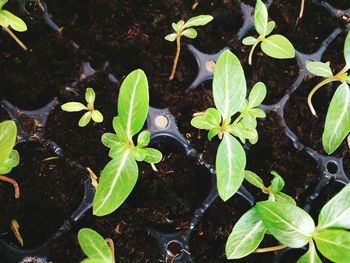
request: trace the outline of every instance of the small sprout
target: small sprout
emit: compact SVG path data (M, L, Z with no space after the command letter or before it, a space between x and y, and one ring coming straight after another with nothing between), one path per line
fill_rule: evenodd
M24 242L19 230L20 228L18 221L16 219L12 219L11 222L11 229L17 240L21 246L22 247L24 246Z
M197 36L197 32L193 27L203 26L207 24L214 19L213 18L213 17L209 15L200 15L195 17L191 18L186 22L183 20L181 20L176 23L172 23L172 27L175 33L167 34L169 35L165 36L165 40L172 42L176 40L177 47L175 56L171 73L169 77L169 81L173 79L175 75L178 62L181 50L181 37L184 36L191 39L195 39Z
M100 111L99 111L94 108L95 94L94 90L91 88L87 88L86 90L85 97L86 103L87 101L87 106L79 102L69 102L62 105L61 108L63 111L72 112L78 112L84 110L88 111L83 115L79 121L78 125L81 127L87 126L86 125L90 122L91 118L95 123L99 123L103 122L103 116Z
M316 76L324 78L325 79L314 87L309 94L307 99L308 105L312 114L317 117L317 115L312 103L313 95L322 87L333 82L339 82L341 83L336 90L332 98L327 112L324 129L322 137L322 142L324 150L329 154L332 154L340 145L348 135L350 131L350 89L349 91L350 77L348 72L350 69L350 32L348 32L346 38L344 46L344 53L345 65L339 73L333 74L329 61L325 63L316 61L307 63L307 67L308 71Z
M82 261L82 262L107 263L115 263L114 247L112 239L105 239L99 234L95 231L91 229L87 228L82 228L78 233L78 241L81 248L85 254L89 258Z
M5 31L15 40L22 49L27 50L29 49L15 36L15 35L11 30L9 27L18 32L23 32L27 30L27 27L24 21L10 12L4 9L3 10L3 6L9 1L7 0L0 0L0 26L2 26Z
M269 56L274 58L281 59L287 59L295 57L295 50L293 46L289 40L285 37L281 35L276 34L269 36L274 29L276 25L274 21L268 22L268 13L267 9L265 5L261 0L257 0L254 12L254 25L255 29L259 35L258 39L252 36L249 36L243 39L242 44L252 46L249 55L248 61L249 65L252 65L252 61L253 53L258 44L261 43L261 48L264 53Z

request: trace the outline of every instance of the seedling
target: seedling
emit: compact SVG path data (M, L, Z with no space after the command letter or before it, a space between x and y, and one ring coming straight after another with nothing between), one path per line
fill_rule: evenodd
M19 188L17 183L15 180L3 175L10 173L13 168L19 164L19 153L13 149L16 143L17 129L16 125L14 121L4 121L0 123L0 180L7 182L12 184L15 190L15 198L19 198L20 193L19 192Z
M242 43L245 45L252 46L249 55L248 61L249 65L252 65L252 59L254 51L260 42L261 44L261 48L264 53L269 56L274 58L281 59L287 59L295 57L295 50L293 46L289 40L285 37L281 35L276 34L269 36L272 32L276 25L274 21L268 22L268 11L265 5L261 0L257 0L254 12L254 25L255 29L259 35L257 38L250 36L243 39Z
M177 47L175 56L171 73L169 77L169 81L173 79L175 75L178 62L181 50L181 37L184 36L191 39L195 39L197 36L197 31L193 27L203 26L207 24L214 19L213 18L213 17L209 15L201 15L191 18L186 22L183 20L181 20L176 23L172 23L172 27L175 32L176 33L167 34L169 35L165 36L165 40L172 42L176 40Z
M348 84L350 83L350 77L348 74L350 67L350 32L348 32L345 42L344 49L345 66L340 72L334 75L330 67L330 62L323 63L321 62L308 62L307 67L308 71L317 76L325 78L325 79L315 86L308 95L307 101L312 114L317 117L317 115L312 103L312 97L319 89L329 83L338 81L341 83L336 90L331 100L326 116L325 125L322 137L322 142L324 150L329 154L332 154L340 145L350 132L350 92Z
M27 27L24 21L10 12L4 9L3 10L3 6L9 1L7 0L0 0L0 24L3 28L18 44L22 49L27 50L29 49L24 45L22 41L20 41L17 37L11 30L9 27L18 32L23 32L27 30Z
M142 131L137 138L137 145L134 145L133 136L140 132L146 120L149 107L149 95L147 78L145 74L142 70L138 69L130 73L123 82L120 89L118 101L118 116L113 119L113 126L115 133L106 133L101 137L102 142L106 147L110 148L109 155L112 159L104 168L101 174L99 182L93 202L93 213L98 216L102 216L111 213L119 207L125 200L135 186L138 176L138 170L137 161L144 161L153 165L161 161L162 157L161 152L155 149L147 147L150 141L150 131Z
M115 263L114 246L112 239L105 239L99 234L95 231L91 229L87 228L82 228L78 233L78 241L83 251L88 258L80 262L85 263Z
M255 144L258 139L258 134L256 129L257 123L257 118L265 118L265 112L257 108L265 98L266 94L266 88L264 84L260 82L255 84L250 93L248 99L246 99L247 90L244 72L239 60L231 51L227 50L222 53L217 61L214 73L213 82L213 93L215 108L209 108L204 112L195 114L191 122L191 125L199 129L209 130L208 135L208 139L210 140L217 135L221 141L216 154L216 163L217 185L219 195L225 201L229 199L239 188L244 178L244 172L246 164L246 157L245 152L241 144L249 140L251 144ZM235 138L236 137L240 138L241 143ZM233 122L230 118L236 117Z
M286 247L295 248L301 248L308 244L309 249L296 263L314 262L322 262L317 253L315 243L319 252L325 257L333 262L350 262L350 233L346 230L350 228L350 185L347 185L322 208L319 214L317 228L315 222L309 214L291 202L283 199L278 199L259 202L251 209L242 216L235 225L230 235L226 245L226 255L228 259L236 259L244 257L254 252L264 252L275 251ZM282 244L273 247L257 249L266 234L270 234Z
M87 106L79 102L69 102L62 105L61 108L63 111L72 112L78 112L84 110L88 111L83 115L79 121L78 125L81 127L87 126L86 125L90 122L91 118L95 123L101 123L103 120L103 116L100 111L96 110L94 107L95 98L96 96L94 91L91 87L86 89L85 97L86 103L87 101Z

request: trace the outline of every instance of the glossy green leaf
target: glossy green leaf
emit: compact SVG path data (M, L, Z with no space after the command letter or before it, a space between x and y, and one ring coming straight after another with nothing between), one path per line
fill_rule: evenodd
M244 72L239 60L231 51L227 50L222 53L217 61L214 73L213 84L213 94L214 100L216 107L222 116L224 120L234 115L241 107L245 99L246 95L246 82Z
M87 110L87 107L83 104L79 102L69 102L67 103L66 103L62 105L61 104L61 108L63 111L72 112L78 112L83 110Z
M93 110L95 111L92 111L91 116L94 122L99 123L103 122L104 118L101 112L97 110Z
M137 142L137 146L141 147L146 146L148 145L150 141L151 135L149 131L143 131L138 135Z
M16 150L12 150L9 156L4 162L0 164L0 175L4 175L10 173L13 168L17 166L18 166L19 162L20 159L19 154Z
M186 37L191 39L195 39L196 38L198 34L196 30L193 28L190 28L186 29L180 34Z
M114 117L112 122L113 128L120 142L129 143L127 136L124 131L122 125L120 118L121 117Z
M265 226L272 235L278 240L289 247L293 248L297 248L301 247L305 245L311 240L311 236L315 229L314 221L305 211L298 207L291 204L285 202L275 201L264 201L262 202L258 202L256 206L258 214Z
M331 69L329 63L317 62L317 61L315 62L311 62L307 63L306 67L309 72L317 76L323 77L327 78L333 76L332 70Z
M87 125L90 121L92 117L92 113L89 111L87 112L81 117L79 121L78 126L83 127Z
M194 117L191 121L191 125L196 128L201 129L209 130L220 126L221 120L221 116L219 112L214 108L209 108L205 111L204 115Z
M257 108L252 108L254 109L250 109L249 112L250 115L256 118L264 118L266 117L266 113L261 109Z
M110 148L108 156L112 158L118 158L123 155L126 150L128 149L128 145L124 144L119 142L119 143Z
M285 59L294 58L295 56L295 50L293 46L289 40L283 36L281 35L272 35L263 40L261 44L261 48L264 53L271 57L279 59Z
M346 229L350 228L350 184L346 186L330 200L323 206L319 215L318 220L318 228L323 229L332 227L333 228L346 228Z
M162 159L162 154L159 150L152 148L144 148L144 149L147 153L147 154L144 160L145 162L153 164L159 163Z
M267 90L265 84L261 82L259 82L255 84L250 92L248 99L248 106L249 108L253 108L258 106L262 103L266 96L267 92Z
M274 193L274 194L276 201L286 202L292 205L296 205L296 203L294 199L288 195L282 192L277 192L279 193Z
M296 263L322 263L322 262L317 253L314 245L313 242L310 242L308 251L301 257L300 257Z
M118 112L123 129L130 141L132 136L138 133L142 128L145 122L147 115L149 106L149 102L148 83L147 78L145 74L142 70L138 69L130 73L125 79L122 84L119 92L118 103Z
M324 150L329 154L331 154L335 151L350 132L350 92L348 84L341 84L337 89L333 96L328 109L326 117L325 125L322 138L322 142Z
M253 172L246 170L245 173L245 180L246 180L251 184L260 189L264 189L265 188L264 184L262 180L258 175Z
M4 163L7 160L11 153L14 146L15 146L17 133L17 128L15 122L13 121L7 120L9 121L4 121L0 123L0 164Z
M184 24L183 29L192 27L197 26L203 26L207 24L213 20L213 17L209 15L201 15L191 18Z
M172 33L167 35L163 38L166 40L172 42L176 40L177 35L174 33Z
M274 177L271 182L271 189L273 193L277 193L281 191L283 188L285 184L285 183L282 177L275 171L271 171L271 173L273 176Z
M346 263L350 262L350 232L343 230L325 230L314 235L315 240L317 248L321 253L324 256L330 260L337 263Z
M130 148L123 153L119 158L115 158L108 163L104 168L102 172L99 180L99 184L96 191L93 202L93 214L97 216L103 216L111 213L117 209L125 200L129 195L134 187L136 183L138 175L138 169L137 164L130 154Z
M111 251L105 239L99 234L95 231L91 229L87 228L82 228L78 233L78 241L81 248L85 254L88 258L93 259L103 260L104 263L114 263L113 256Z
M346 38L344 46L344 56L346 64L346 67L350 67L350 32L348 32Z
M259 245L263 239L265 234L266 230L261 220L257 214L254 207L247 212L238 220L233 229L226 243L226 257L229 259L238 259L246 256L253 252Z
M94 105L96 95L95 94L94 90L91 88L87 88L85 94L85 98L86 102L92 106Z
M266 35L269 35L274 29L276 25L275 21L272 21L268 22L267 26Z
M216 164L217 182L218 192L221 198L225 201L234 195L243 182L244 176L244 171L246 163L246 157L245 152L241 144L230 134L226 133L218 148L216 159Z
M262 36L266 36L267 32L268 18L268 13L267 9L265 5L261 0L257 0L256 3L254 13L254 25L257 32Z
M19 32L23 32L27 30L27 27L24 21L18 17L6 10L1 10L0 13L0 19L2 20L6 20L6 24L8 24L14 30Z
M119 140L117 135L112 133L104 133L101 138L101 141L103 145L109 148L111 148L120 144L121 142Z
M249 45L254 45L257 40L257 39L251 36L247 36L249 37L245 37L242 41L243 44L246 45L251 46Z

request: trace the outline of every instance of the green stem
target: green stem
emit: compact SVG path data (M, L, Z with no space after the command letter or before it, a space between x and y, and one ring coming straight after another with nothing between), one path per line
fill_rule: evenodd
M175 57L173 63L173 67L171 73L169 77L169 80L171 80L173 79L175 75L178 62L181 50L181 32L179 33L177 33L176 40L177 47Z
M248 64L251 65L252 65L252 59L254 51L257 46L260 42L261 41L260 38L261 37L259 37L252 47L249 54L248 60Z
M10 29L11 28L5 27L4 28L4 29L17 43L23 50L27 51L28 49L23 43Z

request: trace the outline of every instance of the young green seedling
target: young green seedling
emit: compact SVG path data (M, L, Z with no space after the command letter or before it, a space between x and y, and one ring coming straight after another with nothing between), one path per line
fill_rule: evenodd
M235 225L226 244L226 254L228 259L236 259L244 257L254 252L266 252L275 251L286 247L295 248L302 248L309 243L309 249L296 263L320 263L322 262L317 253L316 248L326 258L334 262L350 262L350 233L348 230L350 227L350 185L347 185L322 208L319 214L317 228L311 216L293 203L283 198L259 202L251 209L241 217ZM257 248L263 239L265 234L270 234L282 244L273 247L258 249Z
M16 125L14 121L4 121L0 123L0 180L5 181L12 184L15 190L15 198L19 198L19 188L17 183L15 180L3 175L10 173L13 168L19 164L19 153L13 149L16 143L17 129Z
M113 128L116 133L106 133L101 137L102 142L106 147L110 148L109 155L112 159L104 168L101 174L99 182L93 202L93 211L94 215L101 216L111 213L119 207L125 200L135 186L138 176L138 170L137 161L144 161L153 165L161 161L162 157L161 152L155 149L147 147L150 141L150 131L144 131L140 132L143 127L147 117L149 106L149 95L147 78L145 74L142 70L138 69L130 73L123 82L120 89L118 101L118 116L113 119ZM137 139L137 145L134 144L133 137L139 132Z
M88 258L80 262L83 263L115 263L114 246L112 239L105 239L99 234L95 231L91 229L87 228L82 228L78 233L78 241L82 250Z
M261 48L264 53L269 56L274 58L281 59L285 59L294 58L295 54L295 50L293 46L289 40L285 37L281 35L276 34L269 36L277 24L273 21L268 22L268 13L267 9L265 5L261 0L257 0L254 12L254 25L255 29L259 35L258 39L252 36L245 37L242 42L245 45L252 46L249 55L248 61L249 65L252 65L252 61L253 53L258 44L261 43Z
M7 0L0 0L0 24L3 28L18 44L20 46L25 50L29 49L15 36L15 34L11 31L10 27L14 30L19 32L23 32L27 30L27 27L24 21L10 12L4 9L3 10L3 6L9 1Z
M247 139L254 145L258 139L258 134L256 129L257 123L257 118L264 118L266 113L257 107L262 103L266 95L266 88L264 84L260 82L255 84L250 93L248 99L246 99L247 87L244 72L239 60L231 51L227 50L222 53L217 61L214 73L213 82L213 93L215 108L209 108L204 112L195 114L190 124L199 129L209 130L208 139L210 140L217 135L221 141L216 154L216 163L217 185L219 195L225 201L229 199L239 188L244 178L244 173L246 162L246 155L241 143L245 143ZM237 115L233 122L231 117ZM240 143L235 137L240 138Z
M103 120L103 116L100 111L96 110L94 107L95 98L96 96L94 91L91 87L86 89L85 98L87 104L86 106L83 104L79 102L69 102L62 105L61 108L63 111L72 112L77 112L85 110L87 111L81 118L78 124L81 128L85 126L89 123L91 119L96 123L101 123Z
M175 33L167 34L169 35L165 36L165 40L172 42L176 40L177 47L175 56L171 73L169 77L169 81L173 79L175 75L178 62L181 50L181 37L184 36L188 38L193 39L197 37L197 31L193 28L191 27L203 26L207 24L214 19L213 18L213 17L209 15L200 15L195 17L191 18L186 22L183 20L181 20L176 23L172 23L172 28L174 29Z
M328 154L332 154L339 146L350 132L350 92L348 84L350 84L350 77L348 74L350 67L350 32L348 32L345 42L344 49L345 67L338 73L333 75L329 62L325 63L319 62L308 62L307 67L308 71L317 76L326 78L313 88L309 94L307 101L310 109L313 115L317 117L317 115L312 103L312 97L319 89L329 83L338 81L341 83L336 90L333 96L328 109L322 139L323 148Z

